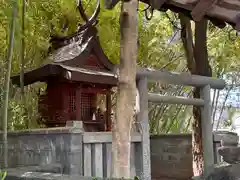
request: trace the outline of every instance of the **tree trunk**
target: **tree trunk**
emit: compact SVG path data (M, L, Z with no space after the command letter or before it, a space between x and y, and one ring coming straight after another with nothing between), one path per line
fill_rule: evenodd
M121 177L128 178L130 177L130 148L131 128L133 120L134 112L134 108L136 97L136 64L137 56L138 22L138 15L137 11L138 7L138 0L132 0L128 2L122 2L120 19L121 43L120 57L119 78L118 92L116 108L116 117L113 123L113 141L112 145L113 151L112 163L113 167L112 172L112 177L121 178Z
M9 42L8 52L7 59L7 64L8 62L6 75L5 82L4 97L3 116L3 136L4 154L4 168L7 168L8 166L8 151L7 134L8 116L8 110L9 92L10 82L11 68L13 51L14 41L15 24L15 20L17 16L17 5L18 5L16 1L14 1L13 4L13 10L12 14L10 31Z
M212 76L211 66L209 65L207 47L207 19L202 19L201 21L194 23L196 24L195 31L195 44L193 45L192 31L190 21L190 19L181 14L180 18L182 29L181 36L183 43L187 60L187 64L189 71L193 74L205 76ZM199 176L203 171L203 153L202 138L201 119L201 115L200 108L196 106L193 106L193 115L194 117L192 125L192 143L193 165L193 172L194 176ZM193 95L194 98L200 98L200 88L194 88Z
M192 73L190 74L195 74L195 66L194 51L193 52L194 47L193 42L193 38L191 24L190 18L184 15L185 14L181 14L179 15L181 26L181 37L183 44L184 49L187 62L187 64L188 70Z
M207 47L207 25L208 23L206 19L202 19L201 21L197 22L196 21L195 34L195 42L194 53L196 68L196 70L195 74L203 76L212 76L212 73L210 65L209 66ZM192 144L193 150L192 148L193 156L193 164L194 176L202 174L203 170L203 153L202 138L201 119L201 115L200 108L195 106L193 108L194 121L193 122L193 135ZM193 95L194 98L200 98L200 88L194 88Z

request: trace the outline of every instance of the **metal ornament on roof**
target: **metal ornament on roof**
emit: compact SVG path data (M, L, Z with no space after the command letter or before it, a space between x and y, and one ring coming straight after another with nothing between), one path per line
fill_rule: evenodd
M64 46L59 49L55 50L52 54L51 59L55 62L60 62L65 61L71 59L73 59L81 54L86 48L88 44L88 43L92 38L93 37L89 37L86 41L82 42L81 40L75 40L75 38L73 38L73 40L68 45Z
M92 37L85 37L90 26L94 27L97 23L97 17L100 11L100 0L97 0L97 4L94 12L90 18L89 19L85 13L85 10L83 9L82 0L78 0L78 8L80 15L85 22L83 25L79 25L77 31L73 34L69 36L61 38L62 42L60 43L64 44L59 48L54 51L53 52L50 58L51 59L55 62L59 62L67 60L72 59L80 55L86 48L89 42L91 41Z

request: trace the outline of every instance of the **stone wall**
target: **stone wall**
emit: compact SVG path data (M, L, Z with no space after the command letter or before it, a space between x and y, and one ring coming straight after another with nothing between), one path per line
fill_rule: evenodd
M67 128L44 129L19 132L10 132L8 136L9 146L9 167L13 168L21 166L41 166L42 171L47 172L45 171L58 173L82 175L82 153L82 135L81 130L73 127L65 127ZM191 143L191 134L179 135L166 135L152 136L150 141L151 145L151 161L152 175L153 179L169 180L173 179L178 180L188 179L192 177L192 166ZM0 165L2 165L3 157L2 147L0 147ZM218 139L215 145L220 143L220 139Z
M151 139L151 158L152 178L154 179L169 180L173 179L174 180L184 180L188 179L192 177L192 167L191 144L191 135L186 134L188 135L168 135L152 136Z
M163 180L185 180L189 179L193 176L192 172L192 141L191 134L170 134L166 135L151 136L151 146L150 144L151 152L151 162L152 178L158 180L156 179ZM213 138L214 139L215 163L219 162L220 160L219 156L217 152L217 148L220 147L220 143L221 137L215 132Z
M20 168L8 169L8 174L5 180L50 180L48 179L55 180L92 180L96 179L92 177L85 177L77 175L70 175L72 176L55 173L49 173L37 172L35 171L36 167L26 167L24 168ZM109 178L97 178L97 180L109 180ZM124 180L121 178L111 178L111 180ZM132 180L130 179L124 179L127 180Z
M20 132L10 132L8 135L8 167L15 168L13 167L30 166L40 166L45 167L51 165L52 169L47 168L50 171L56 171L56 167L58 172L58 173L77 174L81 174L82 172L81 166L82 156L82 148L81 139L82 135L73 128L56 128L52 129L43 129L35 130ZM0 152L0 166L4 165L3 164L3 146L1 143Z

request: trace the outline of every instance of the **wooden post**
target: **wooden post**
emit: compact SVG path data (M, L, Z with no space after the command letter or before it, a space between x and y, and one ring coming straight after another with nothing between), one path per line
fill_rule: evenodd
M148 112L148 81L146 77L142 77L138 82L138 87L140 99L140 111L137 116L138 122L140 122L141 126L142 136L142 175L141 179L147 180L151 180L151 170L150 151L150 140L149 131Z
M111 121L112 106L111 95L111 91L109 90L106 95L106 118L105 131L111 131L112 122Z
M204 174L206 173L213 167L214 163L213 144L213 134L212 129L211 112L211 108L210 89L210 85L207 85L201 89L201 95L203 100L204 98L204 106L205 107L201 108L201 113L202 121L201 119L202 135L203 150L204 162Z

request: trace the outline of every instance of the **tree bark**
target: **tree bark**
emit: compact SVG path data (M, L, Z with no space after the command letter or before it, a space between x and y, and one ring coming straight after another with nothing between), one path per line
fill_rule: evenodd
M196 67L196 71L195 74L203 76L212 76L212 73L210 65L209 66L207 47L207 27L208 21L205 19L200 20L202 21L196 22L195 33L195 41L194 54ZM192 144L193 150L192 148L193 156L193 164L194 176L199 175L203 173L203 153L202 138L201 119L201 115L200 108L195 106L193 108L194 121L193 122L193 135ZM200 88L194 88L193 95L194 98L200 98Z
M112 165L112 177L119 178L130 178L130 140L131 136L130 135L134 114L134 108L136 97L136 66L137 56L138 22L138 15L137 11L138 7L138 0L132 0L128 2L122 1L121 10L120 20L121 42L120 59L119 76L119 80L117 101L116 108L116 117L113 123L113 139L112 146L113 150Z
M211 66L209 65L207 47L207 20L203 19L200 21L195 23L195 44L193 44L192 31L190 22L190 18L183 16L185 15L180 15L180 19L182 28L181 36L186 56L187 60L187 64L189 71L193 74L205 76L212 76ZM201 119L201 115L200 108L196 106L193 106L193 116L194 116L192 124L192 143L193 165L193 172L194 176L200 176L203 172L203 153L202 138ZM200 88L194 88L193 93L193 98L200 98Z
M192 73L190 74L195 74L195 67L194 50L193 52L194 47L193 42L193 38L191 24L190 18L186 16L185 15L180 13L179 17L180 19L181 29L182 27L181 33L181 37L183 44L184 49L187 62L187 64L188 70Z

